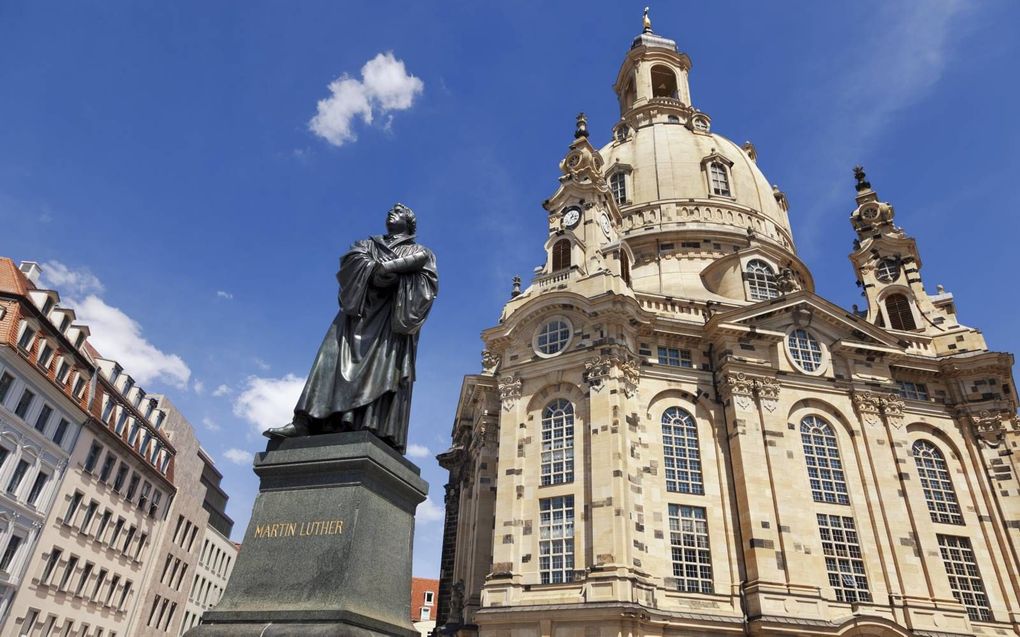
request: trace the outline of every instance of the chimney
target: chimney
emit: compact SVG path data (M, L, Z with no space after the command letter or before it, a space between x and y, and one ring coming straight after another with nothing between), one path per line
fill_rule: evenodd
M19 267L21 271L34 285L38 286L42 270L38 263L31 261L23 261Z

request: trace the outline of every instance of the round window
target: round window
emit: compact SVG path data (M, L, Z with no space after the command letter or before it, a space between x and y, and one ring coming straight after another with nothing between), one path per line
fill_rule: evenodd
M563 351L569 343L571 338L572 328L570 324L565 318L558 317L548 321L541 326L535 335L534 346L537 353L542 356L553 356Z
M794 364L806 373L818 373L822 369L824 357L822 347L816 338L804 329L795 329L788 334L786 344L789 355Z
M899 278L900 270L899 260L893 257L887 257L880 260L876 268L876 275L879 280L885 282L892 282Z

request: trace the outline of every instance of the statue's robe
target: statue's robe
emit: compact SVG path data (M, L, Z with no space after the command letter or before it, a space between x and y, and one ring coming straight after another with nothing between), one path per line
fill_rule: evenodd
M397 237L375 236L369 239L357 241L341 259L338 273L340 309L320 347L295 410L295 418L305 420L312 433L369 429L403 454L406 446L418 333L438 292L438 278L434 253L414 242L414 236ZM396 273L397 280L393 285L379 287L373 278L382 261L422 252L428 257L422 270L408 273Z

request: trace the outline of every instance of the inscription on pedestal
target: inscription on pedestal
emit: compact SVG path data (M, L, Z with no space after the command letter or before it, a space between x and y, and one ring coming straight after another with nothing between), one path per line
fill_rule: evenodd
M285 522L257 524L254 531L253 539L264 539L334 535L343 534L343 520L319 520L308 522Z

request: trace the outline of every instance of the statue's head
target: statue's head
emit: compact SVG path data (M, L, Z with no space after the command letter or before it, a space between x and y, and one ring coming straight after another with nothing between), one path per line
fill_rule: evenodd
M386 223L388 234L415 234L416 230L416 217L414 212L409 208L397 202L388 212Z

